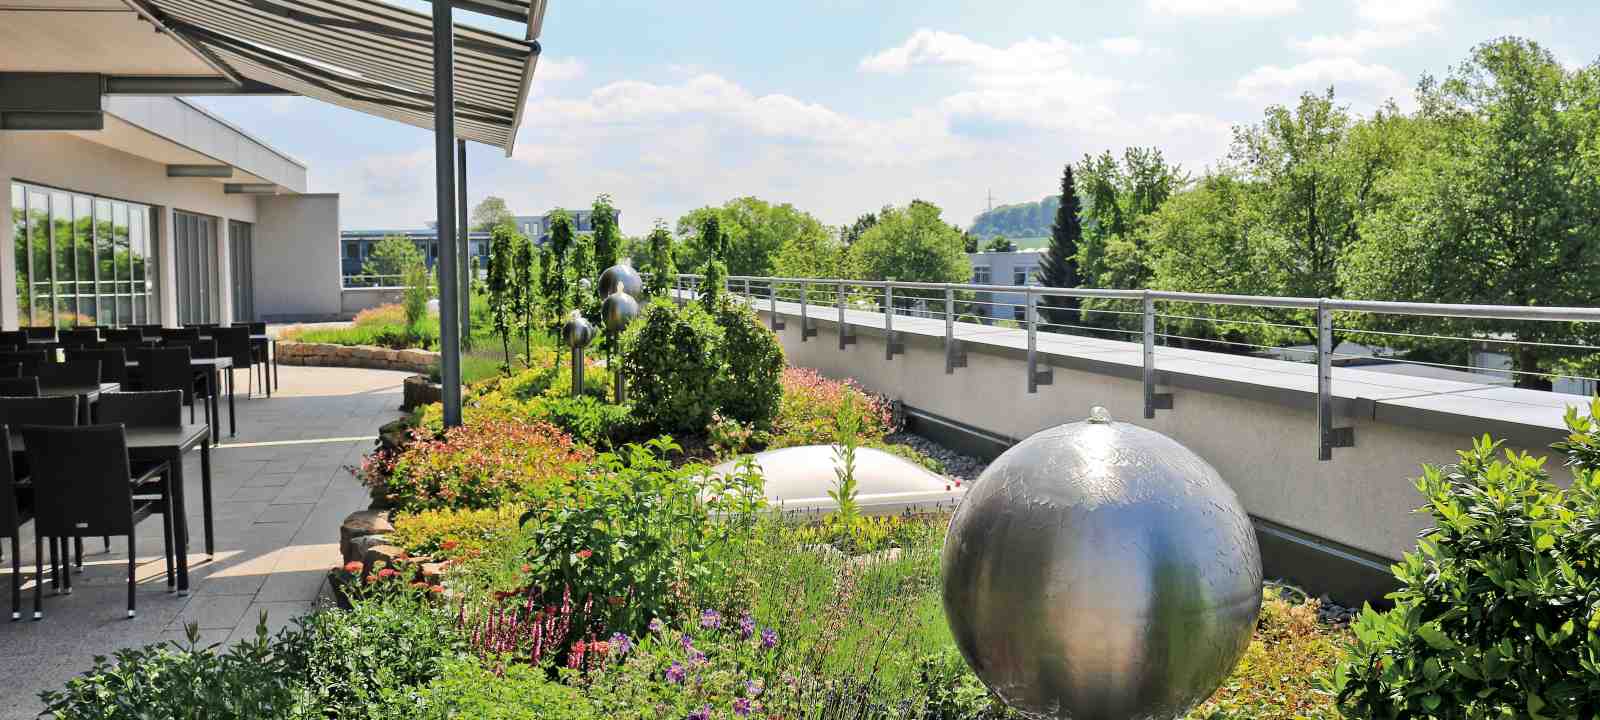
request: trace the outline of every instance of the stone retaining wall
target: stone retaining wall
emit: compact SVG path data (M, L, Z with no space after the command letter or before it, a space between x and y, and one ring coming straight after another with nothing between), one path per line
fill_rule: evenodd
M438 360L438 352L416 349L398 350L375 346L350 346L333 344L280 341L276 347L278 361L283 364L307 366L327 366L398 370L420 373L427 373Z

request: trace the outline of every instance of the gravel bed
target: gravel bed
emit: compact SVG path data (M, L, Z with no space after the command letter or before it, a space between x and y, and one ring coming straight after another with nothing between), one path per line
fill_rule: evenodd
M975 480L987 466L989 462L956 452L919 435L905 432L888 435L885 440L890 443L910 446L943 464L947 476L969 484Z

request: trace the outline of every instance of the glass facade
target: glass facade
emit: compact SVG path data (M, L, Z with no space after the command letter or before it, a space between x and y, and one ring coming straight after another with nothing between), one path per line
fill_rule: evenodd
M15 246L18 317L21 326L122 325L157 322L155 263L152 256L153 218L151 207L73 192L14 183L10 187Z

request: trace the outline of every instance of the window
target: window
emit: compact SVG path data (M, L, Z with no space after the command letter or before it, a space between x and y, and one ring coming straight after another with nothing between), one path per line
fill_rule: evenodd
M987 266L974 266L972 284L986 285L991 283L991 269Z
M1031 284L1037 266L1022 266L1018 267L1013 270L1013 280L1012 284L1017 286Z
M361 249L361 244L357 242L347 242L345 245L345 257L348 259L354 259L359 260L362 254Z
M150 207L67 191L13 183L10 188L15 226L17 297L20 326L124 325L151 321L156 310L154 265L148 263L154 232Z
M1026 314L1026 307L1019 305L1013 305L1012 310L1013 320L1020 322L1026 322L1027 319Z

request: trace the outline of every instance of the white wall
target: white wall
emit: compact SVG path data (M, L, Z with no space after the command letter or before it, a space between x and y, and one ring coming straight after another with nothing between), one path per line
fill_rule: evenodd
M254 229L253 253L256 315L264 321L334 319L341 315L339 216L339 196L335 194L257 196L257 222Z
M256 197L245 195L225 195L222 183L213 180L167 178L165 164L123 152L64 133L46 132L0 132L0 209L5 210L0 230L0 318L7 330L17 327L14 242L10 220L10 182L19 181L150 205L158 208L159 223L154 237L159 238L161 308L165 324L176 322L170 259L172 255L171 211L178 210L254 223L258 222ZM328 261L335 278L331 287L337 308L337 260ZM337 245L333 240L325 241L331 250Z

